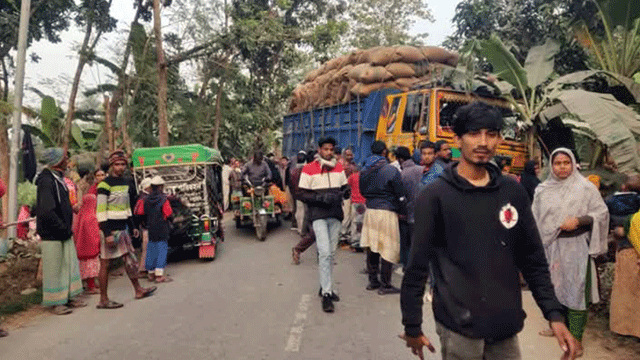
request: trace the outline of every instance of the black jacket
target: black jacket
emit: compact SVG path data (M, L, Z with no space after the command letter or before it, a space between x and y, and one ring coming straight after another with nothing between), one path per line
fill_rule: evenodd
M408 335L413 337L421 335L422 311L422 298L430 262L434 276L434 288L433 309L435 319L447 328L464 336L495 341L510 338L522 330L526 315L523 310L518 271L521 271L546 319L562 321L562 307L556 298L549 274L548 265L527 194L519 184L509 178L501 176L497 168L489 166L491 181L486 187L475 187L457 174L457 164L446 168L442 176L424 189L416 201L415 229L410 258L402 283L401 305L405 330Z
M406 193L403 185L400 171L396 168L388 163L387 159L380 159L370 166L365 166L361 171L359 181L360 191L362 195L366 200L366 205L367 209L376 209L393 211L400 214L406 214Z
M44 169L35 180L37 187L37 197L35 209L37 232L43 240L55 240L62 241L70 239L72 235L72 227L73 211L69 197L69 193L64 182L62 174L54 175L50 169Z
M164 218L163 209L164 204L168 201L166 195L161 192L152 192L143 200L144 212L146 216L146 223L148 230L149 241L156 242L169 240L171 230L170 221Z

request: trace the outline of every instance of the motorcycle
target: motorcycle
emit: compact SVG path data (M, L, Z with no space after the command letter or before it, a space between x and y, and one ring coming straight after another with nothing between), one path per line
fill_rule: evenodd
M238 193L232 195L232 199L236 228L249 226L253 226L258 240L265 241L267 236L268 226L270 222L281 223L281 208L275 205L274 197L268 194L267 189L264 185L255 185L250 182L248 178L245 178L246 188L246 195L242 196Z

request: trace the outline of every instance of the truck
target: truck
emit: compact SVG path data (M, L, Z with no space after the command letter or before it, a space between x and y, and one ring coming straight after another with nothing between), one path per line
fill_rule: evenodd
M506 100L487 94L480 95L439 86L414 86L410 91L402 91L394 89L383 89L372 92L367 96L356 96L346 103L315 108L309 110L286 115L283 119L283 156L294 157L299 150L315 149L320 138L325 137L334 137L341 148L352 147L356 163L360 164L371 155L370 145L376 140L384 141L389 148L404 146L409 148L412 152L419 147L422 141L428 140L433 142L443 140L451 146L454 158L459 158L460 153L455 143L452 127L454 114L459 107L474 101L482 101L498 107L502 110L505 125L502 133L504 140L497 150L497 155L511 162L511 172L521 172L528 158L527 134L518 123L518 117Z

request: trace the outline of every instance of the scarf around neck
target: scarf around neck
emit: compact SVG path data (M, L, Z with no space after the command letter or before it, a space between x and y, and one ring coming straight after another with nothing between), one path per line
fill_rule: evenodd
M318 154L315 155L317 161L320 163L322 169L332 170L332 169L336 167L337 163L337 158L333 157L329 160L327 160L323 158Z

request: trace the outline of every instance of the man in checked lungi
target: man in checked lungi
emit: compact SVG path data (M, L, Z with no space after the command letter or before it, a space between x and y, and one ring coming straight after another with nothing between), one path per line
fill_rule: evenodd
M132 209L137 196L135 187L123 176L127 166L127 160L122 150L116 150L109 156L110 172L109 176L98 185L96 214L101 232L101 267L99 276L100 286L100 301L96 307L100 309L110 309L121 308L123 304L109 300L107 292L108 286L108 267L111 260L123 257L126 271L135 290L135 299L141 299L149 296L158 288L154 287L144 288L138 282L138 264L131 241L131 230L134 236L138 236L138 229L134 228Z

